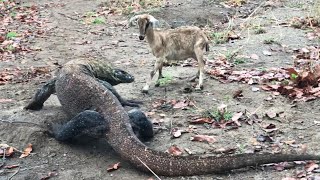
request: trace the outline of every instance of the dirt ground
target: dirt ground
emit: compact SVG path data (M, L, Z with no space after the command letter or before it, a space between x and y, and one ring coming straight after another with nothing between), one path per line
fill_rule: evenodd
M170 146L175 145L182 149L187 149L195 154L213 154L220 149L235 149L235 153L250 152L257 149L268 152L277 145L284 151L300 151L305 144L309 153L319 153L320 132L314 122L319 120L320 99L295 103L283 96L275 96L263 90L253 92L252 87L258 86L239 83L222 83L215 79L207 77L204 83L204 90L200 92L183 93L183 88L191 82L186 80L198 70L194 67L173 66L164 68L164 74L172 76L172 81L161 87L151 86L149 94L142 94L141 90L155 60L146 41L139 41L137 27L124 27L127 16L109 15L105 24L84 24L81 20L83 14L98 10L103 1L97 0L34 1L21 0L19 5L26 6L35 4L40 7L40 16L46 19L46 33L42 36L34 37L26 43L33 47L40 47L40 50L16 56L14 60L0 60L1 71L7 68L47 67L53 73L61 65L72 59L83 58L101 58L135 75L135 83L114 86L126 99L138 99L144 102L141 109L148 114L155 124L156 134L153 140L145 144L159 151L166 151ZM55 95L51 96L41 111L24 111L23 107L35 93L36 89L51 77L47 75L34 77L30 81L17 83L11 82L0 86L0 128L0 142L23 150L30 142L34 147L30 156L20 159L18 153L6 159L6 165L19 164L19 169L0 169L0 179L42 179L52 172L58 173L52 179L156 179L153 175L140 172L124 160L118 157L104 139L94 140L84 140L70 144L60 143L46 134L45 129L31 123L43 125L51 122L60 121L66 118ZM280 67L293 65L292 50L310 45L318 45L320 41L308 40L306 36L307 30L297 29L280 24L296 16L300 17L308 15L308 8L313 4L309 1L287 1L261 6L262 1L251 1L240 8L230 8L221 5L220 1L172 0L168 6L153 9L150 13L160 20L163 26L174 27L193 24L202 27L208 26L219 32L228 27L228 16L237 16L234 20L235 30L241 33L242 38L221 44L211 43L211 50L205 55L206 59L213 60L216 56L240 49L240 53L246 55L256 54L260 59L249 59L244 63L236 65L237 69ZM193 125L195 132L185 133L179 138L173 138L169 131L174 128L185 129L192 128L189 122L193 116L200 115L203 110L216 107L222 104L227 105L230 112L255 112L261 119L261 123L248 124L241 121L242 126L236 129L213 128L209 125ZM222 174L213 174L200 176L168 178L160 177L164 179L282 179L287 177L298 178L297 174L303 171L305 162L277 171L275 166L250 167ZM185 108L155 107L155 103L161 100L190 100L196 105ZM274 124L279 129L272 135L274 142L257 142L257 136L269 134L264 131L260 124ZM263 40L274 38L281 45L286 45L286 50L272 52L271 57L262 53L280 45L264 44ZM255 34L252 29L241 30L239 25L245 22L252 24L258 24L266 29L265 34ZM189 141L196 134L215 136L216 142L210 143ZM107 167L121 161L120 169L107 173ZM232 99L234 92L240 89L243 91L243 99ZM282 115L270 120L264 115L271 111ZM319 178L316 172L309 172L301 178ZM186 150L182 155L188 155Z

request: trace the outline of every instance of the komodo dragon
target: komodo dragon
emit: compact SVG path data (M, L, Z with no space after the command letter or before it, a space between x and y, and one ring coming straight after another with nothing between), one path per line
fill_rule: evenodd
M97 81L91 75L66 67L61 69L61 71L55 83L57 95L63 108L71 115L76 116L72 120L65 124L62 128L65 132L80 132L88 128L94 128L95 125L105 124L105 136L108 142L112 147L124 160L128 160L134 166L143 171L148 171L147 165L156 175L173 176L178 176L197 175L211 173L219 173L248 166L253 166L270 163L276 163L286 161L315 160L320 160L320 156L309 154L242 154L218 157L212 156L205 157L197 156L174 156L167 153L151 149L145 145L135 136L130 123L130 118L124 108L114 94ZM102 117L95 120L103 120L103 122L96 122L90 121L81 123L82 119L77 117L89 109L94 110ZM60 131L58 130L54 133L59 135ZM77 133L69 133L74 136Z
M123 106L127 106L138 107L141 102L137 101L129 100L124 100L117 92L117 91L112 87L121 83L130 83L134 81L134 77L130 74L120 69L115 68L111 66L111 64L105 62L100 60L93 59L93 60L84 59L82 60L72 60L66 63L64 66L69 66L67 67L76 71L81 71L96 78L97 81L107 88L116 96ZM37 91L32 100L24 109L38 110L42 109L44 103L50 96L52 94L56 93L55 87L56 77L47 82L40 88Z
M76 72L81 72L87 75L94 77L97 82L98 82L113 93L121 103L124 107L125 106L139 107L140 101L128 100L123 99L117 92L113 87L114 86L121 83L130 83L134 81L134 77L130 74L123 70L114 68L110 64L100 60L90 60L86 59L84 60L72 60L65 64L62 68L66 68ZM130 118L132 127L135 133L139 139L144 140L150 140L153 136L153 128L151 122L140 109L133 109L128 112ZM47 82L40 88L37 91L33 98L23 109L38 110L42 109L44 103L52 94L56 93L56 84L57 78L53 78ZM100 122L104 122L103 118L101 121L96 119L102 118L98 113L91 110L87 110L77 117L78 119L82 119L83 122L87 121ZM101 123L101 127L92 129L81 133L82 134L92 136L101 136L106 128L105 123ZM72 140L75 132L70 134L71 131L65 131L61 130L59 134L56 134L56 138L62 141ZM61 127L57 124L51 128L58 129Z

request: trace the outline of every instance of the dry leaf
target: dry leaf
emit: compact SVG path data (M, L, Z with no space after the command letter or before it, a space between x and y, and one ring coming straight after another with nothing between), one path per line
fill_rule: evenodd
M7 169L11 169L19 167L21 165L7 165L9 166L5 166L2 168Z
M250 58L252 59L259 60L259 56L256 54L251 54Z
M318 169L319 167L319 165L314 162L310 162L306 164L305 167L304 167L307 172L311 172L315 169Z
M191 141L206 142L211 143L216 142L216 141L215 137L206 135L197 135L190 138Z
M182 150L175 145L174 145L170 147L169 148L167 151L169 153L175 156L179 156L183 153Z
M109 172L116 170L120 168L120 162L116 163L108 167L107 170Z
M238 120L240 119L243 114L244 113L241 112L234 114L232 118L232 120L236 125L240 127L241 125L241 124Z
M181 136L183 132L184 134L186 131L178 129L179 128L172 128L171 133L173 136L173 137L177 138Z
M19 158L23 158L29 156L32 150L32 145L30 142L27 147L26 149L25 147L25 149Z
M41 178L41 180L46 180L52 177L54 177L58 175L58 173L56 172L49 172L47 175L47 176Z
M190 123L195 124L203 124L207 123L210 124L214 122L214 120L210 118L200 118L190 121Z
M266 113L266 116L272 119L276 117L277 115L277 113L273 111L270 111Z

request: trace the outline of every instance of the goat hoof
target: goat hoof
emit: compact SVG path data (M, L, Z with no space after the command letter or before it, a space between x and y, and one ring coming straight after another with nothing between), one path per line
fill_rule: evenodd
M148 89L142 89L142 93L147 94L148 94Z
M202 91L203 90L203 86L197 86L195 89L195 91Z

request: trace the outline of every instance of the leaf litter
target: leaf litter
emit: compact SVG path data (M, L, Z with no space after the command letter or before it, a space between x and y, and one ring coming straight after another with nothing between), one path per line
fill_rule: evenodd
M274 95L283 95L295 101L309 101L320 97L320 65L319 61L320 57L320 46L308 46L308 47L292 50L295 53L293 67L284 67L263 69L235 70L234 65L225 59L221 58L213 60L207 60L207 66L206 73L223 83L238 82L245 83L251 85L258 85L261 87L253 87L252 91L257 91L260 89L267 91L272 91ZM239 93L235 93L234 97L237 97Z
M27 45L29 41L36 37L43 37L46 32L46 19L42 18L40 14L40 7L35 5L27 6L22 6L18 5L15 1L0 1L0 49L0 61L6 61L15 60L17 55L23 55L39 49L35 49Z

